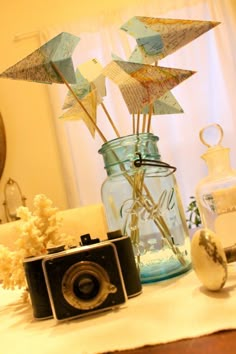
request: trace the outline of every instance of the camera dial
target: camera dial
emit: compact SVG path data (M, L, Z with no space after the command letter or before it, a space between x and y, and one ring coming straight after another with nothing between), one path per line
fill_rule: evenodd
M110 279L106 270L96 263L88 261L83 261L74 264L66 271L63 277L62 282L62 293L67 302L72 306L78 309L85 310L90 310L96 308L103 303L109 294L117 292L116 286L110 283Z

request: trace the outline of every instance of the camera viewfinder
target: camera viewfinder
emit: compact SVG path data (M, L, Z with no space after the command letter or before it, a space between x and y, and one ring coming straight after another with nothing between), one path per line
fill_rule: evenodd
M109 240L111 240L119 238L123 236L121 230L119 229L117 230L111 231L107 233L107 236Z
M85 235L81 235L80 238L81 240L80 245L82 246L89 245L93 244L98 243L100 242L99 238L92 239L90 235L91 234L83 234Z

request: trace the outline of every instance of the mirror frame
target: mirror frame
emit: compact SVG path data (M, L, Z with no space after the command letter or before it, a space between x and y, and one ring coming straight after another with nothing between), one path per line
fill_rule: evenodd
M1 178L4 170L6 158L6 137L4 124L2 116L0 111L0 180Z

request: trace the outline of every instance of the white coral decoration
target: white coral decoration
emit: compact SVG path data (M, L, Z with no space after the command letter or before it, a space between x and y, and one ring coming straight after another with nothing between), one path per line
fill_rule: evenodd
M16 251L12 252L7 248L3 246L0 246L0 281L2 279L3 287L9 289L14 289L16 286L20 288L26 285L24 273L23 262L24 258L32 256L46 255L48 247L54 247L62 244L66 246L75 244L75 240L72 236L68 236L64 234L60 234L59 229L63 220L57 218L56 214L59 208L53 207L52 201L42 194L40 194L35 196L33 205L35 210L31 213L27 207L19 207L17 211L17 216L21 219L19 225L20 237L15 241Z
M14 289L16 285L20 288L25 286L25 279L24 270L22 266L22 257L21 252L11 252L8 248L1 245L0 248L0 279L2 280L3 286L4 288L9 289Z

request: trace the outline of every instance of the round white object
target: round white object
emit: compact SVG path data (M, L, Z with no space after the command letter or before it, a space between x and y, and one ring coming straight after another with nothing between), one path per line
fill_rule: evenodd
M224 285L226 281L227 277L227 261L224 250L222 246L219 237L215 233L208 229L200 229L194 233L191 243L191 253L193 268L195 271L197 276L204 286L208 289L214 291L220 290Z

